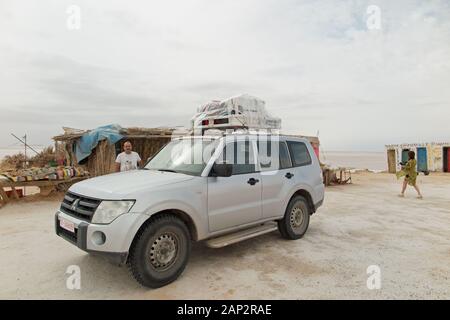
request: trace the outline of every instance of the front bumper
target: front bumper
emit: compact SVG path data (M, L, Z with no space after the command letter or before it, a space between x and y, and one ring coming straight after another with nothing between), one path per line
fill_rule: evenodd
M129 250L135 235L144 222L149 218L145 214L131 213L123 214L109 224L103 225L90 223L71 216L58 210L55 215L55 230L56 234L84 251L105 257L109 260L116 264L122 265L126 263ZM76 228L74 233L64 229L60 225L60 219L72 222ZM93 234L96 232L102 232L105 237L104 243L98 244L95 240Z

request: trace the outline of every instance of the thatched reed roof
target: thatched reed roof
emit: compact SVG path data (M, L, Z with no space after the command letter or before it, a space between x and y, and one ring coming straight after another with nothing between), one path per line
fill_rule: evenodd
M119 132L123 135L128 138L170 138L174 130L177 130L177 128L162 127L156 128L148 128L133 127L129 128L124 128ZM53 140L58 141L62 141L78 140L83 134L87 133L92 130L83 130L71 128L63 127L64 134L58 135L53 137Z

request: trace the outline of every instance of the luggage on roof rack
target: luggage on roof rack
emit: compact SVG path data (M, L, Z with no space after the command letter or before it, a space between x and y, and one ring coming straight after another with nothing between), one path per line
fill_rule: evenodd
M265 102L259 98L251 96L247 94L243 94L220 101L215 100L207 103L201 106L196 114L191 120L194 130L202 130L202 134L206 129L259 129L272 130L281 128L281 119L269 115L265 107Z

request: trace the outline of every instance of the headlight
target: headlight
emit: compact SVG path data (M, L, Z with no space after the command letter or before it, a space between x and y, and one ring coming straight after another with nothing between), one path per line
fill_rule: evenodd
M96 210L92 219L92 223L102 224L106 224L110 223L119 216L125 213L129 212L133 205L134 205L135 201L113 201L104 200L100 204Z

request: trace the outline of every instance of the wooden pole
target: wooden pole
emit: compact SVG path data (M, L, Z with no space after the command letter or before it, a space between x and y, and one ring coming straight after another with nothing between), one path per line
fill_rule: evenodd
M24 152L25 156L25 160L24 167L26 170L27 166L27 135L25 134L24 138L25 144L24 142L24 147L25 151ZM17 200L17 197L18 199L17 193L14 187L13 189L13 193ZM27 195L26 194L25 190L26 188L27 187L23 187L23 196Z

